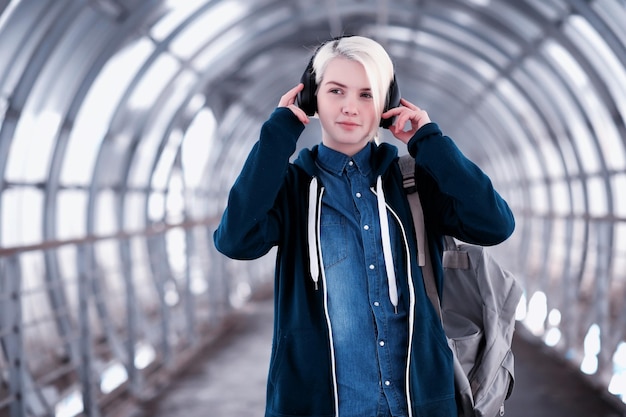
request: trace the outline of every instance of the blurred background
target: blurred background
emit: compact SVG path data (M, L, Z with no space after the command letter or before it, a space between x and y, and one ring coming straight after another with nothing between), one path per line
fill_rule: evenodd
M403 95L423 108L493 180L516 214L517 228L511 239L493 250L523 284L525 292L517 313L518 324L607 395L626 401L626 1L620 0L99 0L0 0L0 416L37 416L114 415L118 404L144 398L165 384L218 334L230 316L271 282L274 264L272 256L253 262L233 262L216 253L211 240L229 190L261 127L283 93L297 83L316 45L334 35L359 34L379 40L392 56ZM316 121L304 132L298 146L311 146L321 139Z

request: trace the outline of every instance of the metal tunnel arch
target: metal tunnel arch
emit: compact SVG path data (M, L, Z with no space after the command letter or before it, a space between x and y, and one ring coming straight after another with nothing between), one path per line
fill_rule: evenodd
M263 123L285 91L297 83L315 45L342 32L363 34L379 40L392 55L403 94L423 107L492 178L516 213L517 230L511 239L496 249L526 289L518 320L601 387L624 400L626 391L626 179L626 3L622 0L330 0L320 1L248 0L17 0L0 2L0 296L2 311L0 322L0 415L113 415L127 399L142 400L214 336L226 317L256 291L264 289L274 264L269 256L255 263L229 261L215 253L211 237L228 192ZM301 137L299 147L319 142L319 128L311 125Z

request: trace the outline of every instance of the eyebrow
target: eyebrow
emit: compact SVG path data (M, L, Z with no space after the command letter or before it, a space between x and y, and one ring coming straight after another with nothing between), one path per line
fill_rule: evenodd
M348 88L348 86L339 82L330 80L332 81L325 82L324 84L330 84L343 88ZM369 91L373 90L369 87L364 87L366 88L361 88L358 90L363 91Z

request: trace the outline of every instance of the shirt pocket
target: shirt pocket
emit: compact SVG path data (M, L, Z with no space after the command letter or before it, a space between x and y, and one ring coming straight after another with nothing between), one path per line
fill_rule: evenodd
M321 237L320 235L322 256L324 267L326 269L330 268L347 258L348 254L348 250L347 246L348 242L347 237L348 232L347 227L347 220L341 214L328 210L322 210L321 217Z

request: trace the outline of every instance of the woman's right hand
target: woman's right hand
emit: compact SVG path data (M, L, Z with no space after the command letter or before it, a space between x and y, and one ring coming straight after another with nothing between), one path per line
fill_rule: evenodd
M310 120L306 113L295 104L298 93L303 90L304 86L303 82L299 84L290 90L282 96L279 102L278 107L285 107L289 108L300 121L304 124L308 124Z

